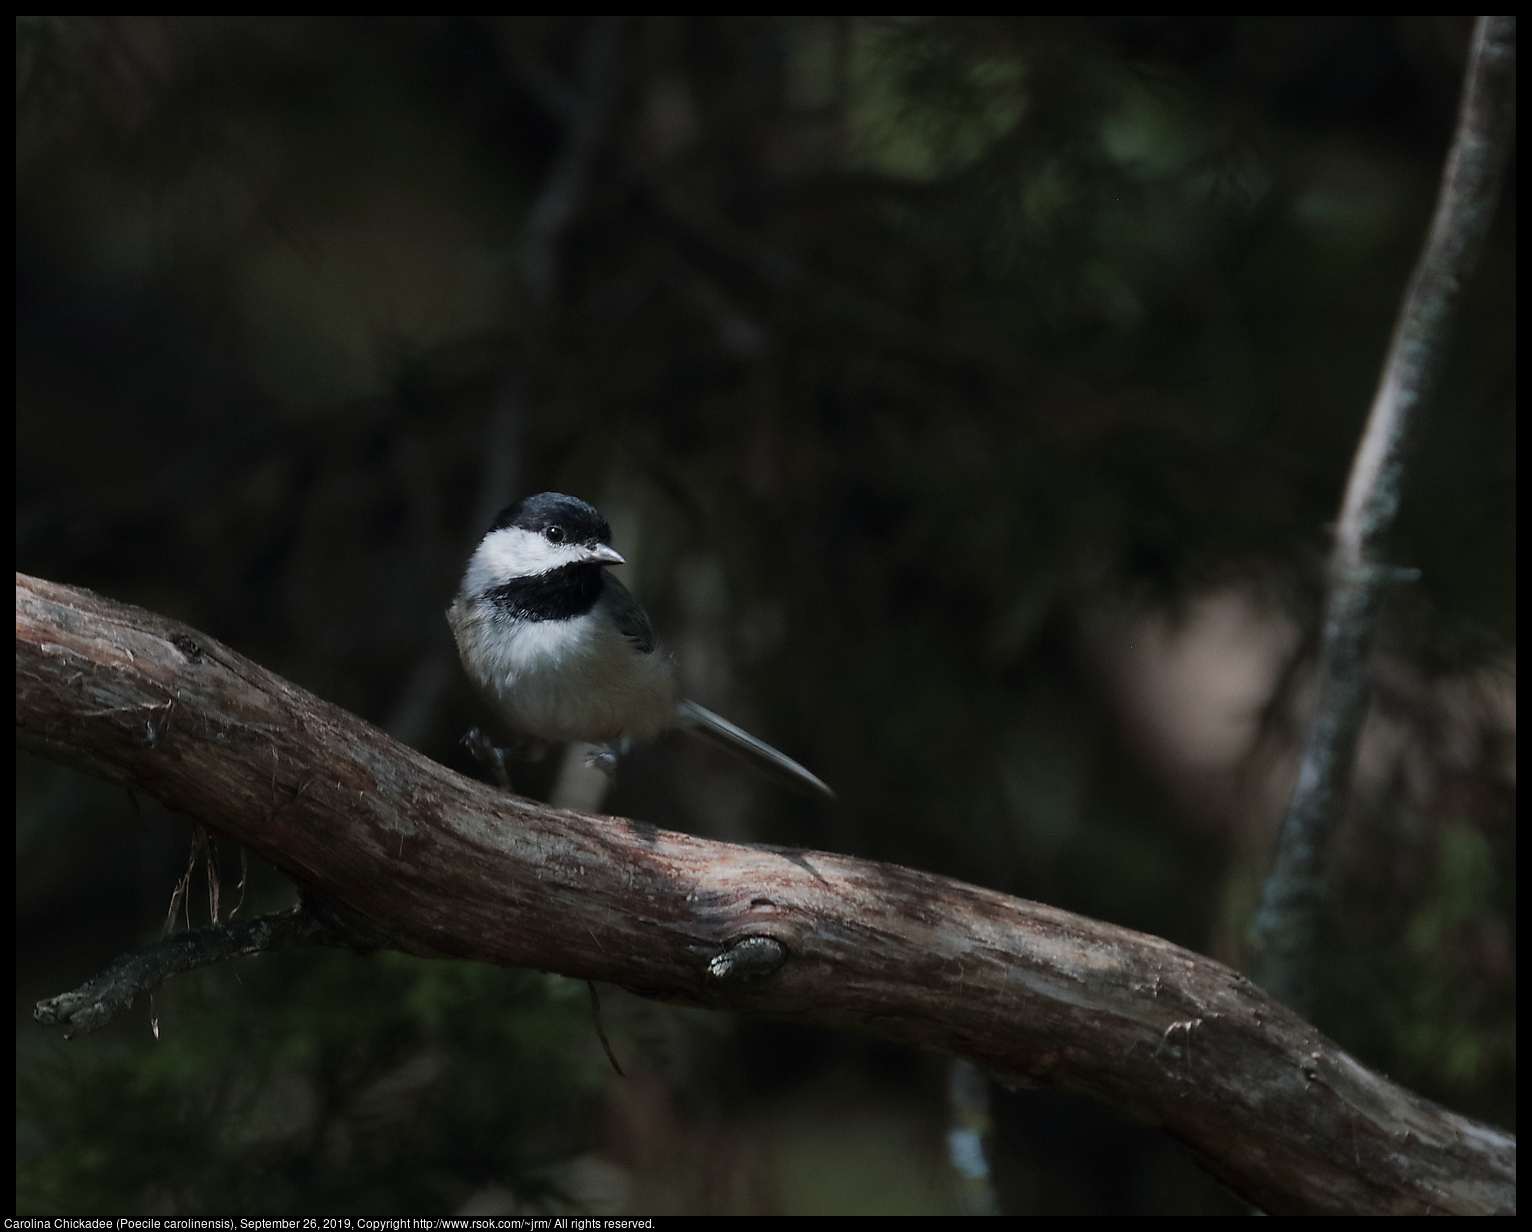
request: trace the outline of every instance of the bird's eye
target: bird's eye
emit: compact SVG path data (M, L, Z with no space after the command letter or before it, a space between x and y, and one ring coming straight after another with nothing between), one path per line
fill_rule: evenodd
M549 542L554 543L560 543L564 541L566 536L564 530L557 526L551 526L546 529L544 533Z

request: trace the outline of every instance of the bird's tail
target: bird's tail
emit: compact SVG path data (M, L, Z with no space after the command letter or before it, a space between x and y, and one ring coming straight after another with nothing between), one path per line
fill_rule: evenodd
M823 781L792 759L719 716L688 700L677 702L677 713L682 727L721 749L742 757L769 773L785 785L803 791L811 791L832 799L836 795Z

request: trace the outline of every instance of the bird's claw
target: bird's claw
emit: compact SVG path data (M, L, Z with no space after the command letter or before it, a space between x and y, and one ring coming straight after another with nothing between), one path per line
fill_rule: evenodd
M489 767L498 785L508 793L513 790L508 770L506 766L507 749L495 745L489 736L476 726L465 733L460 741L474 758Z
M610 778L615 776L620 751L614 745L594 746L586 755L585 760L586 765L597 769Z

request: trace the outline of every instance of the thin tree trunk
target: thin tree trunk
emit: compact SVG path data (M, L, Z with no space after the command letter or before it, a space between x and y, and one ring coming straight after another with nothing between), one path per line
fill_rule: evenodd
M1388 356L1344 495L1331 564L1320 651L1320 695L1304 743L1298 781L1281 829L1275 859L1250 929L1253 974L1259 983L1303 1014L1312 1010L1315 953L1327 850L1347 805L1359 738L1370 698L1368 652L1384 587L1416 575L1387 565L1384 546L1400 503L1406 452L1412 431L1438 382L1463 286L1472 272L1495 211L1514 129L1515 18L1481 16L1475 24L1456 132L1445 166L1432 225L1400 309Z

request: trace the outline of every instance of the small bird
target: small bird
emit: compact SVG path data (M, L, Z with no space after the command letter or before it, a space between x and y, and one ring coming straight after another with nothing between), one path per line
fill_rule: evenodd
M579 742L602 747L591 761L610 773L631 744L677 726L743 757L790 785L834 797L828 786L800 764L698 704L678 697L675 664L658 646L647 612L606 568L626 561L611 545L611 529L596 508L572 496L547 491L508 506L496 518L469 561L458 594L447 614L466 673L501 719L519 735L546 742Z

